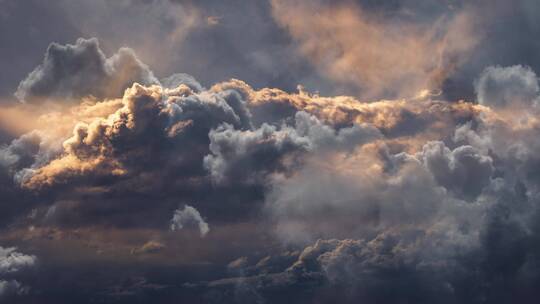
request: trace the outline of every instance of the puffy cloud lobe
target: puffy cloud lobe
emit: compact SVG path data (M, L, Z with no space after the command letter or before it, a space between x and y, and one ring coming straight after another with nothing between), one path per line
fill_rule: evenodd
M24 135L14 140L8 145L0 149L0 165L6 168L14 170L18 168L22 168L27 167L34 162L33 156L38 153L39 147L41 140L37 132L32 132Z
M5 277L34 266L37 260L35 256L23 254L16 251L16 248L6 248L0 247L0 297L12 295L20 295L28 292L29 288L22 285L19 281L11 279L4 279Z
M80 175L84 172L94 172L94 174L107 174L118 175L124 173L122 166L115 157L115 153L121 157L127 150L136 155L140 150L131 150L129 145L134 143L130 141L137 136L143 137L155 132L154 128L166 123L161 120L155 120L152 116L159 112L159 105L155 100L161 96L157 92L135 85L127 94L123 101L123 106L107 118L97 118L89 123L81 123L75 126L72 137L66 140L63 144L65 154L45 165L36 169L30 177L22 181L29 187L44 185L50 185ZM115 143L119 151L114 150Z
M224 122L241 127L243 122L233 109L221 95L212 95L207 93L195 94L186 86L182 85L176 90L165 90L158 86L146 87L136 84L126 91L119 109L106 117L96 117L76 125L73 131L73 136L64 141L63 146L65 154L34 170L30 177L23 181L23 185L31 188L65 182L81 176L131 176L154 165L155 153L163 155L162 160L172 159L172 166L197 166L197 164L187 160L188 157L202 158L208 149L208 131ZM203 152L190 153L189 146ZM184 145L185 149L178 149L180 144ZM181 154L173 154L176 148Z
M34 265L36 261L36 257L31 255L27 255L17 252L15 248L6 248L0 247L0 274L4 274L9 273L16 272L24 268L29 267Z
M282 130L278 131L276 127L265 124L255 131L243 131L235 130L229 125L225 125L220 128L211 131L209 135L210 139L210 150L212 154L205 157L204 163L216 181L222 182L226 179L232 182L239 182L258 183L268 174L287 170L287 166L284 163L287 157L293 157L295 152L305 151L308 145L307 141L289 130Z
M311 146L311 150L327 150L352 151L357 147L374 140L382 137L380 131L371 125L366 123L362 124L358 124L354 123L351 127L338 128L337 130L330 126L321 123L316 117L312 116L305 112L299 112L295 115L296 127L296 132L301 136L309 139Z
M201 237L204 237L210 230L209 226L202 217L198 210L186 204L183 209L179 209L175 210L173 217L170 222L170 230L173 231L182 229L186 228L195 227L199 230Z
M478 100L480 104L497 108L524 107L536 106L538 96L540 89L537 76L529 67L525 67L517 64L516 66L506 67L495 66L486 68L475 83L475 88Z
M210 132L210 148L211 154L205 157L205 165L217 181L222 181L226 178L233 181L261 182L268 174L281 172L286 173L298 166L299 159L303 153L315 153L326 150L339 151L343 150L349 151L381 136L378 130L368 125L354 125L348 128L342 128L338 130L324 124L314 117L305 112L298 112L295 116L296 127L283 126L279 129L274 126L264 124L254 131L240 131L226 125Z
M433 175L438 183L442 185L450 191L455 192L458 197L462 197L470 199L474 199L481 193L483 188L489 185L491 176L494 172L494 168L490 157L482 154L475 148L471 146L461 146L451 150L441 142L429 142L423 148L420 156L427 168Z
M62 99L77 98L90 95L100 98L113 97L119 96L125 88L129 87L134 82L149 84L159 83L147 66L139 61L131 49L122 48L110 58L106 58L100 48L96 38L88 39L79 38L74 45L61 45L53 42L48 48L43 63L34 69L20 84L15 95L23 102L34 103L44 99Z

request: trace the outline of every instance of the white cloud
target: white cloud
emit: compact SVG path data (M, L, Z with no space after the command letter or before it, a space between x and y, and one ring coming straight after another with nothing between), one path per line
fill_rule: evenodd
M210 230L209 226L204 220L197 209L186 204L183 209L179 209L175 210L171 223L170 227L171 231L174 231L182 229L186 227L196 227L199 229L201 237L204 237Z

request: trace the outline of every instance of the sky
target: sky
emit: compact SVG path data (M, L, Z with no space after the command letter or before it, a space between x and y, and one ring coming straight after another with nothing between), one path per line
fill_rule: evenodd
M119 0L0 0L0 303L460 303L538 303L540 280L540 95L540 2L533 0Z

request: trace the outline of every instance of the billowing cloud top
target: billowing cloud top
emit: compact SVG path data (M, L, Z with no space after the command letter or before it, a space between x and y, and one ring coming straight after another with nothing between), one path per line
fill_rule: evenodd
M23 102L35 102L40 99L55 98L78 98L89 95L93 95L99 98L118 96L125 89L134 82L138 82L146 84L159 83L147 66L140 62L131 49L125 48L120 49L114 56L107 58L99 48L98 40L94 38L88 40L80 39L73 45L60 45L54 42L49 46L42 64L37 67L20 83L15 95Z

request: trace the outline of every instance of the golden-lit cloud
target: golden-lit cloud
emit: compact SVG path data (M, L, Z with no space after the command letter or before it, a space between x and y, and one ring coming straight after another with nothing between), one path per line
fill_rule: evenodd
M410 97L425 89L436 91L440 89L442 83L455 68L460 65L479 40L474 31L474 17L465 11L441 17L433 24L419 24L409 21L397 21L373 14L369 14L360 7L351 2L340 3L333 5L325 5L318 2L272 0L273 17L298 42L298 50L312 61L322 74L338 83L355 86L361 96L371 98L379 96Z
M35 119L41 126L41 136L54 139L50 140L61 144L61 152L55 157L26 173L22 178L22 184L25 188L36 189L67 183L71 180L87 175L110 176L120 176L132 174L126 164L132 162L129 158L145 155L145 136L154 132L169 139L180 138L198 126L197 118L176 119L177 113L188 111L192 98L206 98L209 106L216 106L221 95L233 90L245 96L248 109L256 115L272 108L287 107L295 112L303 111L332 126L371 126L385 134L386 138L379 140L409 153L420 151L425 142L451 136L460 122L483 116L489 117L493 116L487 107L466 102L451 103L433 99L429 96L422 96L415 99L384 100L365 103L349 96L325 97L309 93L300 88L298 93L288 93L278 89L266 88L256 90L238 79L213 85L208 91L196 93L183 84L174 89L165 89L158 86L145 87L137 84L126 91L122 99L103 100L87 99L77 106L64 106L62 110L42 114ZM296 138L296 131L281 130L274 136L278 142L290 136L291 144L303 146L308 149L312 145L308 139ZM269 131L252 131L249 137L265 136L265 132ZM123 152L122 142L131 145L130 150ZM217 158L212 160L214 166L218 165ZM226 112L233 110L224 104ZM185 109L179 110L180 104Z

